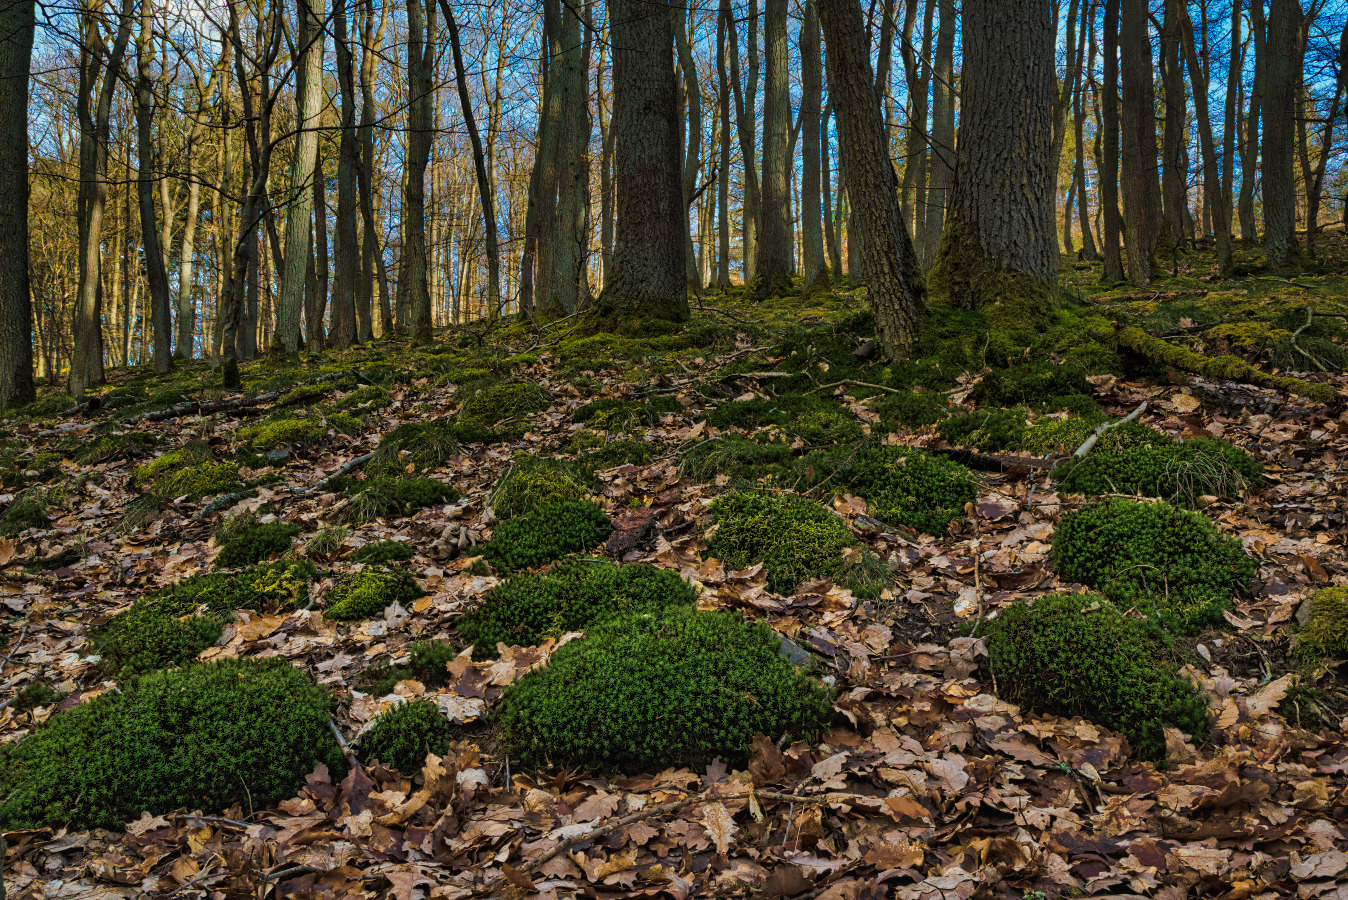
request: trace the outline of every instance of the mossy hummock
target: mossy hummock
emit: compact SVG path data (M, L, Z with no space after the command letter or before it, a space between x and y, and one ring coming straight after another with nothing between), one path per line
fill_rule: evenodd
M337 706L330 693L284 659L229 660L147 675L56 715L0 757L0 826L7 830L35 828L120 828L145 812L156 815L182 808L216 814L237 803L247 812L266 809L294 796L317 765L326 765L334 782L343 777L347 765L328 723Z
M677 605L658 615L617 618L598 625L554 653L546 667L532 671L507 689L498 711L502 742L511 756L534 766L613 766L628 772L657 771L670 766L689 766L696 771L718 756L735 766L744 766L753 737L761 732L771 740L818 739L831 718L828 690L781 658L777 636L763 625L747 623L738 613L704 611Z
M1294 654L1300 664L1312 666L1326 659L1348 659L1348 586L1330 586L1317 591L1311 599L1309 615L1304 626L1297 632L1294 650Z
M1116 498L1086 506L1063 515L1053 539L1053 550L1061 578L1097 589L1120 606L1132 606L1168 627L1185 632L1220 623L1234 591L1249 584L1257 569L1254 559L1246 554L1239 540L1224 534L1202 515L1163 503L1146 503Z
M451 732L450 723L434 702L418 699L400 703L379 714L361 735L358 744L361 759L368 763L376 761L392 767L405 775L419 774L429 753L442 758L448 750Z
M464 401L457 415L459 424L486 427L495 427L506 421L523 417L546 409L551 404L548 395L534 382L505 382L480 390Z
M587 480L570 465L556 459L523 457L517 460L500 478L491 497L491 504L497 517L505 519L530 512L546 504L583 499L589 493Z
M612 524L599 505L588 501L569 500L545 504L527 513L500 523L495 529L489 542L482 547L483 554L491 564L506 571L515 571L536 567L570 554L597 547L607 539L612 530Z
M215 562L216 567L229 568L248 566L289 550L295 536L301 531L297 525L281 522L261 523L254 514L243 514L227 519L217 534L216 538L219 549Z
M620 566L601 561L565 560L540 575L522 575L509 578L489 590L478 607L467 612L458 622L459 633L474 645L476 655L495 656L497 644L531 646L572 631L580 631L600 621L627 614L656 613L669 606L694 603L698 592L675 572L643 564Z
M872 517L892 525L903 525L920 532L939 536L945 533L951 522L964 515L965 505L977 498L977 480L966 467L938 455L907 447L872 446L853 451L847 447L813 455L808 459L819 479L836 492L846 491L866 500Z
M415 579L403 569L374 565L339 578L328 593L326 617L335 620L363 619L378 615L394 602L407 603L422 595L423 591Z
M1125 734L1143 758L1162 761L1166 754L1165 727L1172 726L1202 741L1208 734L1206 699L1190 681L1179 676L1169 658L1170 641L1164 630L1154 623L1127 616L1106 599L1085 594L1044 596L1031 603L1019 601L1001 610L989 626L986 640L990 664L1000 696L1036 712L1081 717Z

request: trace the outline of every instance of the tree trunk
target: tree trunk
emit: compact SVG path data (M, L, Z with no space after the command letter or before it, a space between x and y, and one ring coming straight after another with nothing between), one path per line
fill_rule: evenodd
M1171 240L1176 243L1182 241L1186 230L1188 173L1186 121L1187 105L1181 49L1183 25L1174 1L1168 0L1165 5L1161 34L1162 81L1165 107L1161 173L1163 215L1166 229Z
M1105 0L1103 19L1103 97L1100 106L1101 123L1097 133L1101 146L1098 174L1099 188L1101 197L1104 251L1104 260L1101 283L1114 284L1124 279L1121 249L1122 220L1119 208L1119 76L1118 53L1119 0Z
M360 139L359 158L356 171L363 226L361 245L361 268L356 297L357 341L363 343L373 339L376 313L374 298L376 280L379 286L378 316L381 334L390 334L393 326L389 298L389 289L383 261L383 250L378 232L373 197L375 155L373 134L375 117L374 92L374 66L386 25L388 4L381 4L380 23L375 30L373 0L364 0L364 13L362 23L362 55L360 67L361 97Z
M555 106L557 116L547 126L556 129L553 144L554 160L552 185L546 178L539 183L546 195L555 192L555 212L549 212L546 201L540 208L540 223L551 229L546 255L540 254L547 267L540 266L539 276L546 278L545 289L539 293L543 315L553 318L571 314L590 301L585 269L585 228L589 175L587 151L590 137L590 122L587 96L588 76L587 42L582 43L582 23L574 5L549 2L546 6L555 22L550 41L552 52L549 68L550 109Z
M154 166L155 155L152 131L155 104L154 89L151 73L153 61L153 9L151 0L141 0L139 23L136 39L136 74L134 100L134 112L137 136L137 192L148 295L151 310L150 323L153 336L153 370L158 373L167 373L171 367L171 316L168 279L154 204L155 179ZM165 222L165 231L172 226Z
M1232 255L1230 225L1230 211L1223 193L1223 186L1208 106L1208 85L1204 71L1200 65L1193 36L1193 29L1185 0L1167 0L1174 9L1178 21L1184 54L1192 85L1203 165L1204 205L1211 215L1217 251L1218 274L1228 278L1232 270Z
M1053 119L1055 108L1055 27L1050 6L1029 0L964 0L963 19L962 121L957 150L954 189L944 237L932 277L933 289L943 292L958 306L970 308L1001 304L1007 316L1038 315L1054 303L1058 263L1055 207L1056 161L1053 157Z
M735 27L730 0L720 0L717 24L717 58L719 130L719 175L717 189L718 221L718 249L716 281L718 287L724 291L731 286L730 275L730 189L731 135L730 98L731 88L728 78L726 54L727 32Z
M1309 256L1316 256L1316 240L1325 179L1328 161L1333 148L1334 127L1341 111L1341 103L1345 79L1348 75L1343 66L1348 60L1348 24L1341 31L1339 46L1339 75L1336 81L1332 100L1324 123L1317 160L1307 188L1308 200L1306 248Z
M1160 189L1157 174L1157 148L1153 88L1153 70L1147 16L1147 0L1122 0L1120 22L1122 170L1121 182L1128 278L1138 287L1150 286L1153 278L1154 252L1159 232L1160 208Z
M761 227L757 257L758 297L765 297L780 294L789 289L793 254L790 196L788 169L790 165L788 142L791 115L790 102L787 33L787 0L766 0L764 22L764 49L766 60L764 87Z
M598 303L601 316L615 318L643 317L682 321L689 317L685 255L687 224L682 196L677 83L674 70L673 13L666 0L612 0L609 4L613 61L616 208L617 213L613 275Z
M824 110L821 128L822 198L825 243L835 284L846 284L846 279L842 264L840 245L841 215L841 184L838 191L838 203L834 203L833 175L831 162L832 156L829 122L832 115L832 96Z
M688 31L694 26L689 13L681 14L675 28L677 58L683 82L683 101L687 116L687 123L682 181L686 218L691 211L697 186L697 177L701 162L702 120L701 90L696 63ZM700 292L703 286L694 249L690 229L684 229L689 234L685 250L685 259L688 281L695 291Z
M1258 239L1254 199L1254 194L1258 164L1260 121L1265 112L1264 105L1264 92L1267 55L1264 48L1265 40L1264 6L1262 0L1251 0L1249 7L1250 15L1249 28L1251 47L1255 59L1253 79L1248 109L1245 115L1244 139L1241 154L1241 183L1238 202L1238 212L1241 229L1241 240L1252 246Z
M1230 49L1225 98L1221 172L1221 191L1222 203L1227 215L1227 228L1231 228L1231 214L1234 204L1234 165L1237 143L1237 135L1241 128L1241 110L1240 95L1243 84L1242 77L1243 68L1241 31L1242 17L1242 0L1232 0L1230 36Z
M6 86L0 93L0 194L0 410L25 405L37 398L33 372L32 308L29 269L28 99L31 58L35 31L35 0L9 0L0 3L0 82ZM3 837L0 833L0 862L3 858Z
M296 90L297 130L291 168L286 222L285 257L277 260L282 274L272 351L290 356L298 351L301 337L300 318L303 311L313 210L313 182L317 157L321 107L324 92L322 83L324 36L322 25L324 17L324 0L298 0L297 14L299 18L296 51L297 86Z
M357 307L356 293L361 261L357 227L358 213L356 183L356 170L358 163L357 107L354 65L348 27L347 0L334 0L333 17L337 78L340 100L340 133L338 138L336 232L336 284L332 299L330 341L337 348L349 347L358 340Z
M1267 40L1261 45L1267 57L1264 67L1265 83L1260 171L1263 199L1264 240L1267 266L1275 270L1295 263L1300 250L1295 238L1297 202L1294 165L1297 98L1301 74L1299 65L1302 12L1298 0L1271 0L1267 25Z
M866 232L865 251L861 259L868 288L868 297L882 351L889 358L904 358L910 353L925 315L923 279L910 238L900 213L897 195L898 182L889 155L888 141L865 38L859 0L820 0L820 18L826 40L831 96L836 106L841 157L847 158L845 174L848 192L856 207L855 219Z
M433 66L436 55L434 0L408 0L408 102L406 170L403 216L404 240L398 290L399 329L413 334L418 341L429 340L432 330L431 302L428 283L425 202L425 177L431 151L433 114Z
M1085 163L1086 152L1084 130L1086 111L1086 85L1084 81L1073 100L1074 135L1076 146L1074 177L1077 188L1077 207L1082 240L1081 257L1087 261L1098 261L1100 257L1092 230L1089 209L1089 194ZM1088 14L1081 18L1080 43L1088 47L1086 66L1092 82L1095 69L1096 45L1094 38L1094 27L1096 4L1091 2Z
M761 200L755 149L756 145L756 107L759 67L757 40L758 0L749 0L749 9L746 21L746 53L748 69L742 89L738 46L738 27L732 27L729 32L731 77L735 106L738 138L740 143L744 195L741 220L742 246L742 277L746 286L751 283L757 271L759 221L761 217Z
M930 143L930 186L925 211L924 243L919 255L922 260L933 260L937 254L944 227L945 214L954 177L955 147L955 130L954 49L957 27L957 16L954 0L937 0L939 16L933 72L932 132Z
M817 289L827 287L828 275L823 242L821 198L821 164L820 160L821 114L823 81L817 0L806 0L799 42L801 60L801 129L802 151L801 206L802 256L801 280L803 291L807 296Z
M326 178L324 174L322 156L316 154L312 190L313 194L312 255L313 276L312 285L306 287L305 312L305 345L309 353L318 353L327 346L325 322L330 285L330 263L326 193Z

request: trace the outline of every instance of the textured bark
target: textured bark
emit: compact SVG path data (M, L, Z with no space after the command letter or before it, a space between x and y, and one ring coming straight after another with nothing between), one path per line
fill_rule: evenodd
M821 165L820 161L821 113L823 82L817 0L806 0L799 42L801 60L801 116L800 137L802 144L801 164L802 170L800 197L802 244L801 284L806 295L827 285L828 277L824 252L821 201Z
M1243 83L1241 77L1243 69L1241 30L1243 0L1231 0L1230 42L1224 114L1221 179L1221 193L1223 205L1227 212L1228 230L1231 226L1231 217L1234 204L1234 166L1238 134L1241 128L1241 109L1240 96Z
M1260 172L1263 200L1264 241L1267 265L1271 268L1281 268L1295 261L1299 248L1295 239L1297 203L1294 168L1296 113L1301 71L1299 66L1302 13L1298 0L1271 0L1267 25L1267 38L1262 47L1266 54L1264 104Z
M425 176L431 149L433 121L433 68L436 55L434 0L408 0L408 85L409 89L403 220L403 246L398 291L398 329L411 333L419 340L429 339L432 327L431 304L428 284L425 203Z
M835 283L841 284L845 282L840 249L841 212L841 184L839 191L839 200L835 208L833 186L832 158L829 122L832 115L832 91L830 86L830 100L824 111L821 129L822 195L822 210L823 214L825 243Z
M1182 57L1183 25L1184 18L1177 7L1182 4L1169 0L1165 5L1161 34L1162 83L1165 110L1161 165L1163 220L1170 239L1176 243L1182 240L1186 230L1188 173L1187 136L1186 132L1187 104Z
M1184 0L1168 0L1175 10L1178 19L1184 54L1191 81L1194 86L1193 95L1203 163L1203 183L1205 208L1211 216L1217 251L1218 271L1224 278L1232 272L1232 259L1230 211L1223 189L1221 174L1208 106L1208 85L1204 70L1200 65L1187 6Z
M113 94L120 78L124 54L130 38L133 6L131 0L123 0L111 48L107 44L101 31L105 13L99 0L86 0L81 9L80 83L77 104L80 126L80 189L77 203L78 257L78 290L75 313L73 351L69 376L69 392L77 399L83 398L89 385L102 380L101 279L100 255L108 189L107 181L110 122Z
M790 163L788 144L791 114L790 107L787 32L787 0L766 0L764 22L765 79L764 83L761 229L759 234L756 276L760 279L756 293L761 297L780 293L789 286L793 255L790 194L788 171Z
M172 363L171 350L172 339L169 288L163 246L158 238L161 232L155 213L155 153L152 129L156 103L152 73L154 54L153 33L153 8L151 0L141 0L139 23L136 39L136 72L134 102L137 142L137 194L146 280L150 306L150 323L153 339L152 363L154 371L161 374L169 371ZM168 231L171 226L167 220L163 231Z
M742 87L738 43L738 28L732 27L729 33L731 77L744 186L744 196L741 221L742 249L742 277L746 285L751 282L757 270L757 239L761 214L760 186L756 161L756 107L759 70L759 58L757 44L758 0L750 0L746 21L746 49L747 72Z
M314 173L312 180L313 210L311 248L313 273L312 280L306 284L305 307L305 346L310 353L317 353L328 345L325 324L330 286L330 262L327 207L326 198L326 179L321 155L316 155Z
M28 120L29 75L35 28L35 0L0 0L0 82L6 86L0 93L0 410L25 405L36 398L33 370L31 287L29 282L28 169ZM0 861L3 857L4 836L0 834Z
M919 256L924 260L935 259L944 229L945 214L954 177L956 135L955 130L954 49L957 30L957 15L954 0L938 0L939 15L933 71L932 131L930 140L929 189L925 212L925 226Z
M648 317L678 320L688 319L685 242L687 227L682 195L677 82L674 69L673 14L666 0L611 0L609 8L613 58L616 220L613 274L598 304L601 316Z
M582 23L573 4L548 3L554 18L551 45L553 51L549 66L549 89L555 99L557 118L548 125L555 128L554 157L554 183L550 188L546 180L540 182L543 191L556 191L554 214L546 214L547 205L540 207L540 224L548 224L551 230L545 259L547 266L538 276L546 278L546 290L539 293L544 314L553 317L570 314L589 302L589 290L586 278L585 229L589 175L587 150L591 131L587 95L588 76L587 41L582 41Z
M291 166L286 223L285 256L277 262L282 271L276 320L271 351L289 355L298 352L301 340L300 322L304 301L313 212L313 182L317 159L319 118L323 93L322 77L324 0L298 0L297 13L299 19L296 68L297 74L296 104L298 112L297 129Z
M1100 107L1101 123L1097 133L1101 148L1097 169L1103 214L1103 267L1101 283L1113 284L1123 279L1121 248L1122 220L1119 209L1119 77L1118 52L1119 0L1105 0L1103 19L1103 95Z
M1053 303L1058 264L1055 209L1056 161L1053 157L1053 120L1056 99L1054 38L1055 29L1051 8L1034 0L964 0L963 15L962 118L953 195L931 285L960 306L977 307L1009 300L1022 301L1033 308Z
M374 23L373 0L363 0L362 33L362 55L360 67L361 105L359 158L356 173L362 215L361 268L356 297L357 341L363 343L373 338L376 314L374 295L376 282L379 288L379 304L377 312L381 334L389 334L393 329L388 282L373 203L373 170L375 159L373 130L375 119L374 90L374 65L387 22L387 4L380 4L380 19L377 30Z
M543 193L543 165L548 156L544 148L545 128L549 112L548 43L545 31L540 52L539 67L541 87L541 98L537 131L538 146L531 172L527 195L517 300L517 310L520 315L532 317L536 311L536 274L538 270L539 228L539 208Z
M730 86L728 77L726 55L727 32L735 27L730 0L720 0L717 24L717 70L719 94L719 173L717 189L718 223L718 248L716 274L716 285L722 289L730 288L730 205L729 201L731 146Z
M826 41L831 95L836 111L841 156L847 159L845 174L848 193L856 207L854 219L865 231L865 253L860 257L868 287L868 297L882 350L890 359L908 356L925 315L922 275L897 200L897 179L889 156L888 141L875 84L858 0L820 0L820 18Z
M358 340L356 296L361 261L357 225L359 215L356 186L356 169L358 162L357 108L355 70L348 25L347 0L334 0L333 21L338 88L340 100L340 133L338 137L337 180L337 202L335 223L336 281L331 303L331 325L329 338L332 345L339 348L348 347Z
M1250 19L1249 29L1251 49L1254 55L1254 76L1247 110L1245 116L1241 154L1241 183L1237 207L1242 240L1249 245L1258 240L1254 196L1258 164L1260 121L1264 113L1264 90L1267 55L1264 49L1265 37L1264 7L1262 0L1252 0L1249 5Z
M1156 242L1159 234L1160 206L1160 188L1157 176L1157 149L1151 47L1148 31L1146 0L1121 0L1119 40L1122 92L1121 114L1122 166L1121 187L1128 277L1136 286L1145 287L1152 283Z
M540 312L546 308L551 288L553 244L557 236L557 199L559 175L559 149L564 115L558 69L561 64L561 17L559 0L543 0L545 58L544 77L532 188L535 209L533 259L533 312Z
M687 124L682 177L682 189L685 206L685 217L691 210L697 188L697 177L701 161L702 119L701 90L696 62L693 54L689 31L694 25L688 15L680 15L675 30L677 57L683 84L683 104L686 110ZM690 285L699 293L703 285L692 241L691 230L685 229L688 233L685 255L687 274Z
M1079 225L1082 237L1081 257L1088 261L1098 261L1100 257L1092 229L1089 208L1089 193L1085 163L1086 150L1084 132L1084 125L1086 114L1086 83L1082 83L1074 99L1074 135L1076 146L1074 177L1077 189ZM1092 0L1088 14L1081 18L1080 42L1088 48L1085 71L1093 74L1086 80L1092 82L1095 70L1096 44L1094 38L1094 27L1096 3Z
M475 171L483 213L488 273L488 315L493 318L499 316L501 310L500 259L495 206L483 148L467 87L467 75L463 60L458 25L448 0L440 0L450 38L461 109L473 152Z

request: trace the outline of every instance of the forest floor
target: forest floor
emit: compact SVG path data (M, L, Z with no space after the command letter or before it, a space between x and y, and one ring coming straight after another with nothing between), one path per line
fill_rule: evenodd
M142 595L213 567L220 522L244 511L299 526L295 547L319 567L312 608L238 613L200 658L284 657L339 697L336 725L349 742L382 710L414 694L434 699L457 724L441 769L405 776L384 766L358 766L335 785L321 768L296 797L270 809L177 810L126 822L125 831L37 829L10 832L4 874L9 897L568 897L821 897L833 900L1083 896L1348 898L1348 686L1341 660L1308 667L1292 661L1300 612L1317 588L1348 584L1348 331L1348 239L1328 234L1314 273L1273 277L1252 267L1230 282L1212 281L1208 255L1178 254L1175 275L1148 291L1098 286L1099 266L1064 260L1065 315L1031 336L1003 338L965 316L958 339L920 365L888 367L865 356L864 291L751 302L737 293L708 295L687 328L669 335L581 335L575 324L466 326L419 348L397 338L284 365L265 360L243 367L244 391L231 392L199 361L160 378L144 370L111 371L98 409L78 409L56 392L4 422L1 542L0 740L7 748L67 709L114 688L88 636ZM882 403L923 378L940 414L964 412L1007 344L1024 347L1017 365L1079 359L1090 368L1089 397L1114 420L1147 405L1139 421L1174 438L1221 437L1263 463L1264 475L1233 496L1202 498L1201 512L1257 559L1258 573L1214 626L1176 642L1175 663L1205 694L1214 724L1206 741L1168 733L1165 765L1138 760L1121 735L1080 719L1033 714L999 698L976 624L1017 600L1075 588L1059 577L1049 548L1060 515L1089 501L1054 486L1049 467L1079 441L1035 453L975 447L955 456L977 468L977 497L937 536L877 522L864 498L812 488L889 567L885 589L868 600L826 580L804 581L791 596L768 591L763 565L738 571L706 553L710 499L745 480L791 487L781 474L689 452L709 439L778 437L798 460L818 447L778 423L715 427L708 412L790 391L827 399L872 443L949 450L938 420L907 428ZM467 648L455 625L500 579L472 553L494 531L493 488L519 455L563 457L594 472L592 494L618 526L603 556L676 570L700 589L700 607L739 610L795 641L837 685L834 724L819 743L759 748L746 772L722 763L659 772L533 771L502 757L490 713L504 690L556 647L507 648L499 661L457 657L440 687L405 678L381 695L370 677L428 638ZM464 387L530 381L546 391L546 409L486 424L495 434L447 455L423 474L457 488L459 499L359 523L332 476L401 424L455 418ZM362 622L325 619L322 599L357 548L384 538L408 543L423 596ZM1259 386L1187 375L1137 361L1108 342L1123 323L1212 356L1231 354L1269 373L1291 373L1336 391L1330 404ZM132 473L188 445L237 464L247 491L147 499ZM575 419L577 411L602 398L679 401L650 416ZM264 426L298 419L319 429L269 447ZM12 702L38 681L52 690L48 704Z

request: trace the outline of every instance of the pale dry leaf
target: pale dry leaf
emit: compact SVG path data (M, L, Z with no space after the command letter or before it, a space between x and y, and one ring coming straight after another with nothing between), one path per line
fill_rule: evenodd
M716 848L718 854L725 855L735 834L736 828L733 817L727 808L721 803L709 803L703 807L702 821Z

